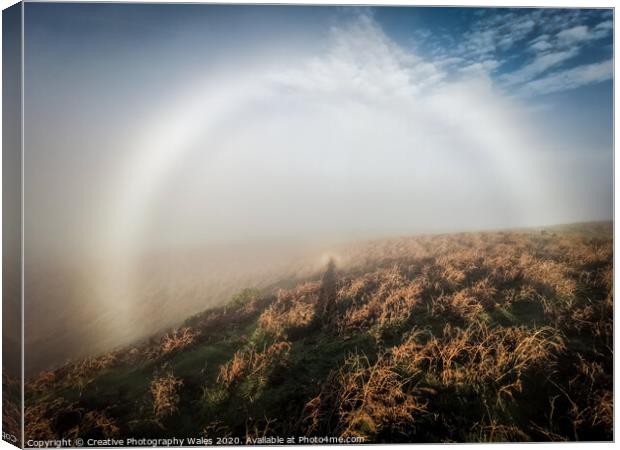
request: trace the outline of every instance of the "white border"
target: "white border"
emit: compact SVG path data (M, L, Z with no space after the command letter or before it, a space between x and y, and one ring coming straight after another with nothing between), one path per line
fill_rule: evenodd
M379 6L386 5L409 6L470 6L493 7L548 7L593 8L601 7L610 8L615 8L615 1L610 0L606 1L595 0L585 1L566 0L528 1L482 0L473 1L461 0L442 1L436 0L409 1L405 0L377 0L364 2L359 0L316 0L309 2L290 0L283 2L252 0L207 1L203 2L195 1L172 0L166 1L129 0L89 2L78 0L28 0L29 3L39 2L58 3L170 3L219 4L223 3L238 4L279 4L302 5L310 4L321 5L374 5ZM24 87L24 6L22 3L22 84L21 88L22 106L21 142L22 150L22 211L22 239L21 246L22 268L21 280L22 300L22 318L24 313L24 249L23 234L24 212L23 204L24 200ZM499 449L503 445L509 445L513 448L521 448L531 445L535 445L539 448L547 448L560 445L564 448L581 447L585 445L600 447L611 447L614 443L557 443L519 444L453 444L477 448ZM615 213L619 201L616 193L615 174L618 168L618 163L615 157L615 134L617 125L615 112L618 105L618 99L615 95L615 75L614 77L614 228L614 237L618 235L618 224L615 220ZM614 405L619 378L615 355L614 356ZM616 315L614 306L614 348L618 348L618 339ZM436 444L404 444L405 447L429 448L436 447ZM614 281L616 278L616 257L619 246L614 238ZM0 0L0 6L4 9L18 2L14 0ZM614 32L614 75L616 72L618 61L616 57L616 36ZM0 441L0 450L16 448L4 441ZM23 375L24 325L22 320L22 373ZM320 446L329 449L341 449L345 446ZM2 42L2 33L0 20L0 50ZM2 129L2 117L0 112L0 134ZM387 447L387 445L373 445L372 447ZM23 384L22 382L22 403L24 397ZM2 62L0 57L0 74L2 67ZM614 408L614 419L618 416ZM22 435L24 423L22 414ZM0 271L0 284L3 277ZM0 239L0 251L3 246ZM2 164L0 158L0 173ZM404 446L398 445L399 449ZM0 93L0 104L2 98ZM362 446L351 446L358 448Z

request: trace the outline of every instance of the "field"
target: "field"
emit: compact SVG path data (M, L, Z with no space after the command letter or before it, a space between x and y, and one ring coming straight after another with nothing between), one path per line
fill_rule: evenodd
M26 384L26 439L101 438L225 437L242 441L280 436L355 437L368 442L462 442L612 440L613 436L613 252L611 223L592 223L548 228L403 237L358 243L335 251L321 271L304 279L287 279L262 290L243 287L225 306L207 309L167 332L99 356L78 360L32 377Z

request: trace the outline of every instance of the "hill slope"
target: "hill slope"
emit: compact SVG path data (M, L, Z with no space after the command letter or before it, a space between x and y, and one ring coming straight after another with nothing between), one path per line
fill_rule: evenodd
M229 304L191 317L179 328L145 342L48 371L29 381L26 390L26 439L132 437L227 437L245 442L247 438L283 436L361 437L367 442L396 442L612 440L613 254L611 223L601 223L558 228L412 237L362 243L330 262L324 272L298 283L285 282L271 290L242 290Z

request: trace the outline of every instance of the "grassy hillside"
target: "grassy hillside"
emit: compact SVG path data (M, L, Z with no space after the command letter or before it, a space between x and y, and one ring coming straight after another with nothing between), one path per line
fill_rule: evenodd
M65 437L230 437L244 442L249 437L278 436L361 436L368 442L424 442L612 440L612 384L613 312L612 227L608 222L556 228L411 237L361 243L328 263L323 272L300 282L285 281L269 290L242 289L226 306L207 310L188 319L178 328L138 344L41 373L26 386L26 430L27 438L47 439Z

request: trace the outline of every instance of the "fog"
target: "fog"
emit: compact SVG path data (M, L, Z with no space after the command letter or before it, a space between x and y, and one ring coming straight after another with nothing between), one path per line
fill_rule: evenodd
M51 120L56 130L37 126L48 109L31 99L32 139L26 143L26 324L28 368L33 371L62 362L65 358L96 353L178 323L188 315L225 300L237 290L249 286L267 287L279 280L313 275L325 263L325 255L340 243L386 236L542 225L611 218L611 149L605 146L584 151L575 145L571 130L559 132L547 124L545 105L502 89L484 72L449 73L439 61L396 44L367 12L356 12L331 23L322 39L298 49L270 42L256 44L252 59L233 51L219 58L216 68L191 72L183 83L172 83L140 102L118 106L120 118L102 113L92 101L101 101L101 108L113 111L100 91L81 90L77 99L57 98L59 108L85 116L68 128L59 117ZM274 58L270 44L280 49Z
M190 245L271 238L306 239L360 236L396 233L548 224L608 217L609 203L590 201L601 183L599 170L610 156L571 155L565 138L546 135L544 127L535 126L539 116L518 99L502 93L482 74L449 81L437 66L395 46L368 16L361 16L340 27L332 27L325 54L281 65L253 66L246 72L221 73L185 87L171 103L166 103L143 123L138 122L127 157L120 160L121 179L118 186L109 188L111 195L103 201L95 232L109 238L105 248ZM581 176L577 184L571 175L578 170Z

